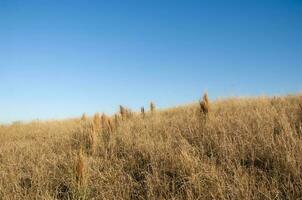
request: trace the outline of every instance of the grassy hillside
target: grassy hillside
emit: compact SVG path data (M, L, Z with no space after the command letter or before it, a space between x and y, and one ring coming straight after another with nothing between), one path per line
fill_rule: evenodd
M200 103L160 111L153 107L153 112L133 113L122 107L120 114L110 117L96 115L92 118L83 116L81 119L45 122L34 122L26 124L15 124L8 126L0 126L0 199L124 199L268 199L302 199L302 99L296 95L276 98L230 99L207 103Z

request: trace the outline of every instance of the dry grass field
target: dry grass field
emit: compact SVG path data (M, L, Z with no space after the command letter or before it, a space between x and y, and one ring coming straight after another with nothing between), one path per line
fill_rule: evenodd
M156 105L152 103L151 108L146 109L142 108L140 112L133 112L122 106L117 114L110 117L96 113L93 117L83 115L81 119L58 121L19 123L8 125L0 125L0 200L22 199L26 200L41 199L150 199L158 200L165 199L228 199L232 200L255 199L302 199L302 99L298 95L282 97L235 98L210 102L205 98L199 103L163 110L156 109Z

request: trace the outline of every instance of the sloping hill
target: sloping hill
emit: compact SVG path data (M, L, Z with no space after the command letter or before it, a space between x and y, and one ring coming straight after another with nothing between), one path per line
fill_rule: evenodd
M208 112L201 109L198 103L165 110L156 110L143 113L134 113L122 107L121 114L110 117L96 115L92 118L83 116L82 119L14 124L9 126L0 126L0 199L129 199L292 199L302 198L302 98L297 96L269 98L237 98L210 102Z

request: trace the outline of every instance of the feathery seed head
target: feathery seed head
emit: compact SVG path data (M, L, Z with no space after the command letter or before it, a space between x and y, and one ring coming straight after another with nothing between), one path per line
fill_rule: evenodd
M155 106L154 102L151 102L150 105L150 109L152 113L155 111Z
M208 115L209 111L210 111L210 107L208 95L209 94L205 93L202 100L200 102L200 110L203 114Z
M121 104L120 106L120 114L122 117L123 118L124 118L126 114L126 110Z
M84 159L82 148L80 148L75 166L75 169L76 181L79 186L83 185L84 179L84 172L85 168Z
M81 116L81 121L86 121L87 120L87 116L86 113L83 113L82 118Z
M99 131L101 127L101 118L99 113L96 113L93 118L93 124L95 128L96 131Z
M141 113L144 118L145 115L145 111L144 107L141 107Z

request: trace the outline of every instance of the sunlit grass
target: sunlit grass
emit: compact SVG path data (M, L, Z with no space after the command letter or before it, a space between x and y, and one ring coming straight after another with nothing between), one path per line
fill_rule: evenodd
M150 112L142 108L140 113L135 113L121 106L119 112L111 117L97 114L92 117L84 115L79 119L7 125L0 126L0 199L128 199L300 199L302 194L302 100L300 96L248 98L243 99L235 98L211 102L205 94L200 103L164 110L156 109L154 103L150 104Z

